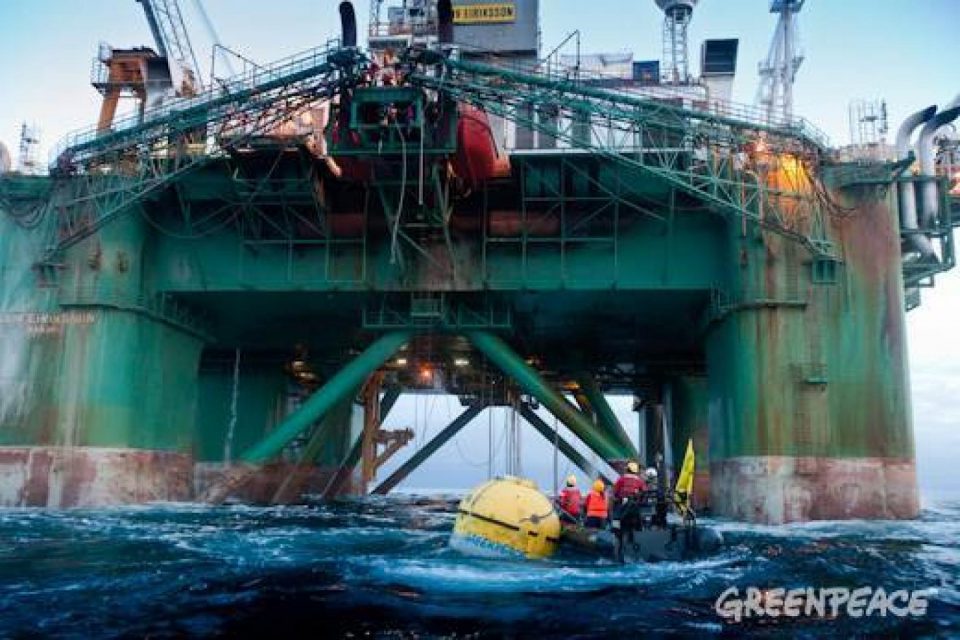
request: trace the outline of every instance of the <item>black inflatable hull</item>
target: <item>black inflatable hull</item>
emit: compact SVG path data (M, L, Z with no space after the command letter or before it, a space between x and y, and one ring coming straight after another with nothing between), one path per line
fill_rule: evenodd
M578 525L563 525L561 543L581 551L617 561L634 563L639 562L680 561L715 552L723 545L721 533L707 527L689 527L681 525L669 525L665 528L646 529L624 534L622 544L619 536L608 530L589 529Z

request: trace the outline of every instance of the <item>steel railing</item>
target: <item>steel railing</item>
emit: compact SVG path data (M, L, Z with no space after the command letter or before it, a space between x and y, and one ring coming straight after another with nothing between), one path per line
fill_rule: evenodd
M232 77L220 81L195 96L175 98L155 107L145 110L143 114L132 114L114 121L109 130L101 131L95 125L71 132L61 140L51 152L49 165L52 169L65 151L93 147L108 136L172 117L179 113L193 110L229 95L256 91L258 87L325 65L331 54L339 49L339 39L334 39L321 46L279 60L265 66L248 69Z

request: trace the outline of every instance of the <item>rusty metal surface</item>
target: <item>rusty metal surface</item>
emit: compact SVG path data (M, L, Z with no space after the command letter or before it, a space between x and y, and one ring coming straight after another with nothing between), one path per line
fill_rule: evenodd
M250 465L251 472L243 482L229 491L223 499L260 504L285 503L294 503L302 500L305 494L322 495L331 484L339 469L327 466L305 467L292 463L278 463L262 465ZM194 468L193 483L194 496L202 496L222 481L225 473L231 467L221 463L197 463ZM360 480L359 473L350 472L346 482L341 485L338 496L357 496L363 494L363 484ZM285 483L289 486L297 486L297 492L278 492Z
M39 507L62 508L130 504L157 501L182 501L191 499L192 458L188 455L162 451L82 447L2 447L0 451L0 507Z
M775 522L829 518L914 517L917 511L912 418L910 405L898 223L889 199L861 193L846 203L854 206L846 215L830 218L829 234L843 263L833 284L813 282L808 258L781 239L749 229L733 231L730 238L731 256L735 261L730 278L739 285L725 315L711 326L708 336L709 410L712 507L719 513L750 521Z
M716 514L740 520L770 524L815 520L840 519L901 519L918 517L919 509L915 464L911 458L850 458L763 456L745 456L713 462L711 472L712 509Z

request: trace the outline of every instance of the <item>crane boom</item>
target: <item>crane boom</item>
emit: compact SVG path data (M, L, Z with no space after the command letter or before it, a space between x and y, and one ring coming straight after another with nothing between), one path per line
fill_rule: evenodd
M190 95L202 87L202 81L196 56L188 36L178 0L136 0L142 6L160 55L167 58L177 94Z

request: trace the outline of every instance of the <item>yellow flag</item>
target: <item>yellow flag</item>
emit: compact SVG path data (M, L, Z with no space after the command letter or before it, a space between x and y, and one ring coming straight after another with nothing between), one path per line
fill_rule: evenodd
M683 509L689 508L693 488L695 468L695 456L692 439L689 439L682 467L676 485L675 491L677 501Z

